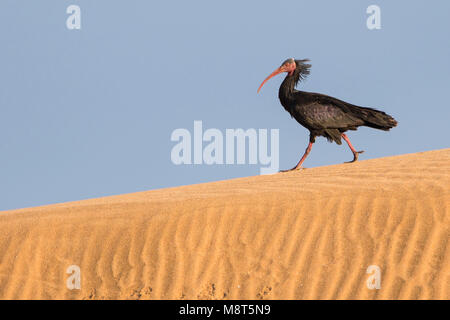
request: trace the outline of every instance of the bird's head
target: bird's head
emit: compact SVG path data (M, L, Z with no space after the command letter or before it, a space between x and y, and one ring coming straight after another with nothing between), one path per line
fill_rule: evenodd
M295 60L294 57L286 60L263 81L259 87L257 91L258 93L265 83L271 78L281 73L286 72L288 73L288 76L296 76L296 82L305 77L309 73L309 69L311 65L303 63L309 61L308 59L300 60Z

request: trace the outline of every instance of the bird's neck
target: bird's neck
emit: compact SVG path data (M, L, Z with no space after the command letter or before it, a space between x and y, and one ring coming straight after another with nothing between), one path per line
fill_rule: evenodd
M297 82L295 78L295 74L291 75L286 76L279 89L279 98L282 105L285 106L285 104L288 104L291 99L293 94L297 91L295 88Z

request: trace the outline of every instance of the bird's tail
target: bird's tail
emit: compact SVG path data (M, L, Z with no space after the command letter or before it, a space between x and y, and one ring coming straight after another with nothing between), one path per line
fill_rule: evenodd
M397 126L397 121L393 117L389 115L384 112L370 108L364 107L358 107L357 113L359 118L363 120L365 123L364 125L369 127L387 131L393 127Z

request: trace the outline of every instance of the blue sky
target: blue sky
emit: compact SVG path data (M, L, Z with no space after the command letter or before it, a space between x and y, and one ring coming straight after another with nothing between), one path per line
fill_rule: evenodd
M201 120L204 128L216 128L224 132L228 128L279 129L280 153L280 168L289 168L296 164L308 141L308 132L287 114L278 102L278 88L284 76L278 76L266 84L259 95L256 90L263 79L287 58L310 58L312 64L311 75L298 89L328 94L358 105L378 108L394 116L400 125L388 133L364 127L348 135L357 149L365 150L361 160L449 147L449 103L446 98L450 82L450 44L448 40L450 3L446 1L252 1L167 1L158 3L148 1L74 0L32 1L2 0L0 4L0 37L2 41L0 83L0 210L4 210L175 186L257 175L261 165L174 165L171 160L171 150L175 144L169 139L176 128L185 128L193 132L194 120ZM353 158L348 149L319 138L304 166L311 167L340 163ZM381 30L369 30L366 26L366 7L376 3L381 9ZM66 8L72 3L81 7L81 30L68 30Z

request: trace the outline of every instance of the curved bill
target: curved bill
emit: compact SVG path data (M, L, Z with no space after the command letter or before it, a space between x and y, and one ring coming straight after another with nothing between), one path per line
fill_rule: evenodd
M260 90L267 81L271 78L283 72L282 68L280 67L278 68L274 71L262 82L257 91L259 93Z

